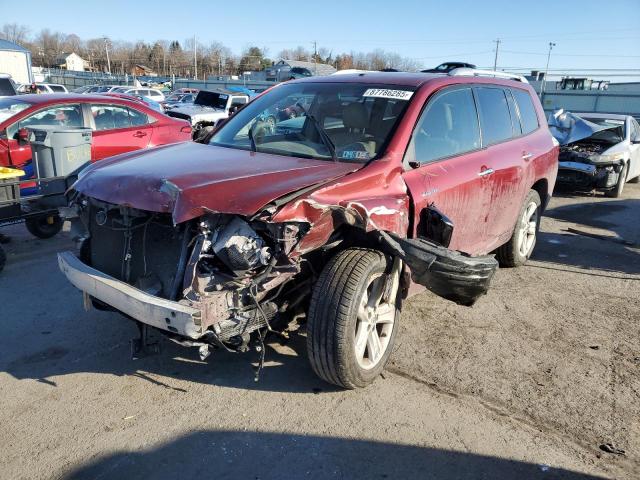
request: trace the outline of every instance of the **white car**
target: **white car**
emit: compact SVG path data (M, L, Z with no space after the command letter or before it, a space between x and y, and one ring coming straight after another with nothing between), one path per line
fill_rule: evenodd
M147 88L143 87L128 87L119 87L109 90L109 93L118 93L130 95L147 97L156 102L161 102L165 100L165 96L160 90Z
M579 188L596 189L603 190L607 196L615 198L620 196L626 182L640 183L640 125L632 116L619 114L595 113L579 113L559 112L549 117L549 125L552 133L560 143L559 167L557 183Z
M249 103L250 99L248 95L244 93L223 90L215 91L200 90L193 103L171 109L166 114L169 116L186 120L191 123L194 133L194 139L201 128L214 126L221 120L228 118L233 111Z
M63 85L59 84L43 83L36 83L37 92L43 94L54 93L69 93L67 88ZM19 87L18 93L25 94L32 93L30 89L32 84L24 84Z

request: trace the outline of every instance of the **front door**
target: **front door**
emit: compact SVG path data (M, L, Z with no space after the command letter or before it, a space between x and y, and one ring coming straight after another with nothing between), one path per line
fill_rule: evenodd
M485 150L481 149L480 129L472 89L466 86L446 88L430 99L416 125L404 162L410 169L403 174L414 203L414 235L426 232L419 232L423 210L432 206L451 220L454 227L449 247L473 255L487 253L490 242L488 218L491 196L491 167Z

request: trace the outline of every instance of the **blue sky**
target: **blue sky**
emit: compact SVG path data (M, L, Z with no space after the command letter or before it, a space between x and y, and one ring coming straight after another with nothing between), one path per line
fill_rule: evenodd
M353 0L296 1L286 0L230 2L203 1L185 2L156 0L152 2L109 0L60 0L56 2L32 0L17 9L15 1L0 0L1 23L15 22L27 25L34 33L43 28L76 34L84 39L106 35L115 40L184 40L196 34L200 43L219 41L238 53L250 44L266 48L272 57L281 50L299 45L311 48L314 41L334 52L367 51L380 48L416 59L428 67L446 60L465 60L483 67L492 66L496 37L501 39L498 67L544 68L549 41L555 42L550 69L640 69L640 0L564 0L512 1Z

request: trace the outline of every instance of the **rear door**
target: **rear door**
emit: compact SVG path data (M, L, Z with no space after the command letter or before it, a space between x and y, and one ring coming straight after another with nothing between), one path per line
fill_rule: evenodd
M115 155L144 148L149 145L153 130L148 117L145 113L123 105L115 104L90 104L90 112L93 132L92 151L92 160L98 160Z
M490 170L486 153L481 147L479 123L472 87L467 86L443 89L429 100L415 127L405 158L405 165L410 168L403 175L412 196L414 205L414 234L425 234L422 211L433 206L451 220L454 226L449 247L471 254L479 254L488 252L487 218L491 193L490 179L486 172Z
M482 86L474 87L479 112L483 147L486 151L491 170L486 176L491 190L487 219L488 251L504 244L511 236L525 194L524 169L531 157L524 158L527 153L526 141L522 136L522 130L513 98L509 90L498 86Z

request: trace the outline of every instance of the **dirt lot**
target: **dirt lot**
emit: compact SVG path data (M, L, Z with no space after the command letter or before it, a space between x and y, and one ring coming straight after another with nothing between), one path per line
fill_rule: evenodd
M217 352L201 363L195 351L164 342L161 355L131 361L128 341L137 332L132 324L114 314L83 310L80 293L66 283L57 268L54 252L72 247L69 233L48 241L33 239L18 225L3 230L15 238L7 247L10 262L0 277L0 318L5 332L0 338L0 477L8 479L63 478L441 478L638 478L640 474L640 185L628 185L623 199L583 196L554 198L544 221L534 260L523 269L498 271L492 290L472 308L459 307L426 293L410 299L404 306L396 351L386 374L366 390L347 392L336 390L316 379L307 364L303 337L294 338L286 345L273 344L267 353L268 362L260 382L255 384L250 364L256 356ZM599 446L608 443L627 452L623 455L603 452Z

